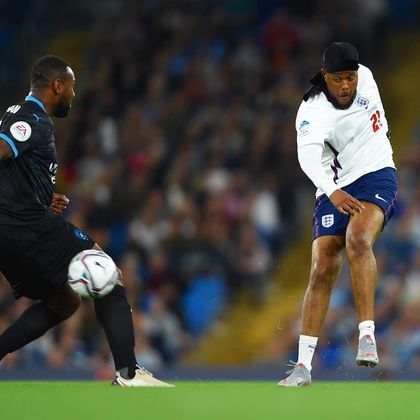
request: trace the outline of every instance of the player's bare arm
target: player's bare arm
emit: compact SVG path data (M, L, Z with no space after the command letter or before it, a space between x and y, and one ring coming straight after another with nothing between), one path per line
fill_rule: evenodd
M0 139L0 160L3 160L8 159L13 157L13 152L9 145L4 141L1 141Z

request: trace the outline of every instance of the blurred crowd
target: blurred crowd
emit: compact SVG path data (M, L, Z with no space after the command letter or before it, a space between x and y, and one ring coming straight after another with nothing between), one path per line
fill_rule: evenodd
M256 305L264 304L271 271L278 264L284 250L299 234L306 210L302 208L313 189L297 165L294 122L296 112L311 75L320 68L321 52L332 40L346 40L358 46L363 63L374 67L383 53L370 41L374 33L385 40L391 19L390 2L378 0L356 7L350 2L314 1L170 1L146 0L128 8L103 25L87 55L88 73L77 75L76 101L69 117L55 125L59 162L58 191L66 194L71 200L65 216L77 226L85 228L121 267L133 312L136 335L136 351L139 363L151 370L176 363L242 293ZM419 316L409 309L420 291L415 280L419 273L420 191L416 182L419 162L411 160L405 165L400 218L384 235L378 256L382 268L378 296L385 295L377 332L395 330L394 340L420 322ZM108 377L111 366L109 350L95 318L91 302L85 302L76 315L40 339L5 359L4 367L26 367L34 363L51 367L95 368L98 376ZM331 326L324 329L337 358L336 342L347 335L346 327L353 321L348 289L344 281L333 296ZM0 282L0 330L4 329L30 302L22 298L16 305L5 283ZM413 348L420 343L420 333L413 335ZM408 349L403 357L412 357Z

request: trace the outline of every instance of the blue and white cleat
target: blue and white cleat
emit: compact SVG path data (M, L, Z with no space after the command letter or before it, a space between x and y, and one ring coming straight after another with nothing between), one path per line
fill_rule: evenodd
M289 365L293 367L292 369L286 372L289 376L278 383L278 386L287 387L302 387L311 385L311 376L310 371L306 368L304 364L300 363L296 363L291 361Z
M378 365L379 361L377 350L376 343L372 336L368 335L364 335L359 341L358 352L356 358L356 364L359 366L374 367Z
M113 385L125 387L174 387L174 385L164 382L154 377L152 373L141 367L137 367L135 372L135 376L131 379L126 379L122 377L121 373L117 371L114 379L111 384Z

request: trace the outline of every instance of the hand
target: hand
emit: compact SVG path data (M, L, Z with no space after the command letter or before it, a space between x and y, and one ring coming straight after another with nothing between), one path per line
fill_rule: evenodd
M364 208L363 204L355 198L341 189L338 189L333 192L329 198L333 205L338 209L340 213L348 215L355 215L361 213Z
M50 207L53 212L57 214L62 214L66 208L69 202L69 199L64 195L56 193L53 193L52 203L51 203Z

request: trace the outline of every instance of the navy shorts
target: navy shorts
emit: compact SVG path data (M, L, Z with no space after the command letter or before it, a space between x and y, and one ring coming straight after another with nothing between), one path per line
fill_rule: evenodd
M96 242L80 229L68 222L62 217L50 212L41 220L35 224L21 226L11 225L0 225L0 269L13 289L16 298L23 296L36 300L46 298L56 290L64 285L67 280L68 265L74 255L83 250L92 248Z
M359 200L367 201L375 204L382 208L385 216L384 225L385 226L394 213L398 192L398 183L395 169L387 167L383 169L364 175L352 183L342 188L341 189ZM342 214L338 211L327 196L324 194L317 198L315 211L313 217L313 227L312 238L313 240L320 236L334 235L339 236L344 236L351 216Z

